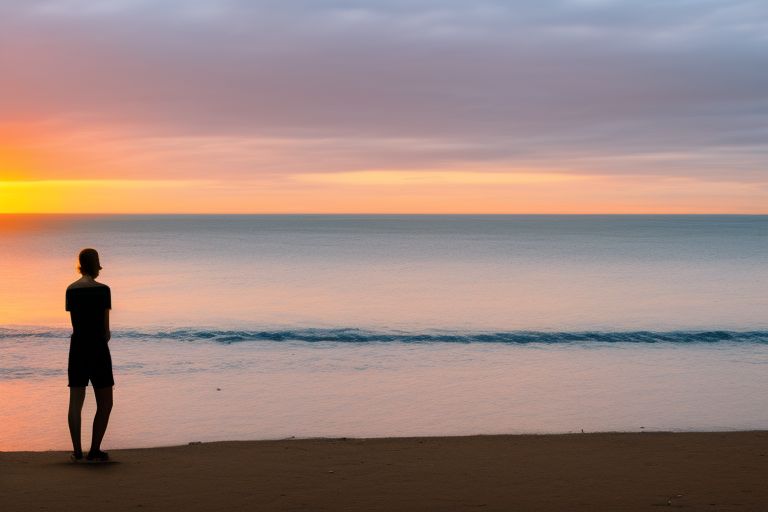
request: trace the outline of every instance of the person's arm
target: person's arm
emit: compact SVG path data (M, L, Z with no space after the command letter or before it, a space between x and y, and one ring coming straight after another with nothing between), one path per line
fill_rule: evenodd
M111 309L112 305L111 300L111 290L106 286L105 302L104 324L104 328L105 338L107 342L111 339L111 334L109 322L109 313Z
M65 311L70 313L69 314L70 318L70 322L74 332L74 322L72 318L70 299L70 293L69 289L67 289L65 295Z
M109 309L105 309L104 312L105 312L104 317L104 324L106 340L108 342L111 338L111 333L109 323Z

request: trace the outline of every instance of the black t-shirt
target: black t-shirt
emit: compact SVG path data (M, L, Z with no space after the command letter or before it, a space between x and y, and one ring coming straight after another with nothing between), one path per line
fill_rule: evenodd
M111 292L108 286L101 284L93 286L68 288L66 292L66 310L70 311L73 329L73 338L92 338L106 340L105 323L105 310L111 309Z

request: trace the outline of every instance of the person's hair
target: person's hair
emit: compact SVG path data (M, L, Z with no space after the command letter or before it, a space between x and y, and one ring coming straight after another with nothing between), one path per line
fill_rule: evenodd
M95 249L89 248L84 248L79 254L79 264L78 271L83 275L87 274L91 276L95 276L101 268L98 253Z

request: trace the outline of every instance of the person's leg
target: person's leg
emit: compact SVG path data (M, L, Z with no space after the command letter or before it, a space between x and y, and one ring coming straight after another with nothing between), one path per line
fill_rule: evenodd
M94 388L97 404L97 410L93 422L92 441L90 451L91 454L97 454L100 450L101 443L108 425L109 418L113 403L113 387Z
M81 433L81 414L86 392L86 387L70 387L70 396L68 416L68 423L74 452L77 457L82 456Z

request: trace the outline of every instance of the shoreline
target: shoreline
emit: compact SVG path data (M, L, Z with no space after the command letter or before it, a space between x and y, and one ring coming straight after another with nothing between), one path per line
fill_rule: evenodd
M72 464L67 461L68 451L0 452L0 490L4 510L56 509L103 510L158 510L177 505L189 510L527 510L655 510L659 506L686 507L697 510L768 510L768 486L763 482L768 471L768 430L714 432L625 432L495 435L451 437L359 438L316 438L245 441L194 442L178 446L108 450L114 462L107 464Z
M168 444L144 446L118 447L109 448L108 443L104 444L109 452L167 449L173 449L204 444L249 443L265 443L307 441L367 441L449 439L484 438L522 438L578 436L613 435L651 435L666 434L670 435L693 434L715 434L748 433L764 434L768 437L768 429L698 430L652 430L583 431L553 432L538 432L475 434L445 435L384 436L365 437L345 436L292 436L276 438L252 439L220 439L204 441L191 441L181 444ZM68 449L51 448L36 450L0 450L0 456L14 454L26 454L69 453ZM83 430L83 446L87 446L90 433Z

